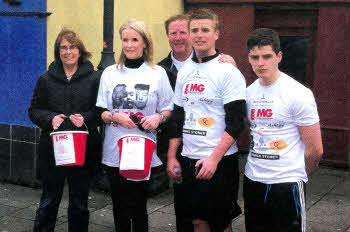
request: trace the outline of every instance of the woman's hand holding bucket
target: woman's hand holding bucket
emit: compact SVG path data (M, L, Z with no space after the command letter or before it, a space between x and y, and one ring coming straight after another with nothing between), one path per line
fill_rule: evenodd
M128 129L132 129L137 128L137 126L130 118L128 114L124 113L114 113L113 118L117 123L123 127Z
M56 115L52 120L52 126L54 130L58 129L58 128L62 123L65 119L67 117L63 114L59 114L61 115Z
M75 126L80 127L84 124L84 119L82 115L80 114L73 114L75 115L70 115L69 119L70 119Z

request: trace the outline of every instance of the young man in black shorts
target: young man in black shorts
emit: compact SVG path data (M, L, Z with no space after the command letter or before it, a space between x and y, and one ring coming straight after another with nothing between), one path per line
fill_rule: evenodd
M241 210L237 203L239 175L236 139L244 128L245 106L245 79L238 69L230 64L219 63L218 59L219 53L215 48L215 43L219 35L219 28L217 15L210 10L200 9L189 13L189 21L190 37L194 51L193 59L179 70L175 88L174 107L174 112L178 127L172 129L174 135L170 142L168 154L168 173L173 179L182 176L182 183L175 185L177 195L175 201L176 215L191 220L195 231L223 231L227 232L231 231L231 220L240 214ZM177 160L176 151L182 139L184 146L180 156ZM174 172L174 168L181 170L178 174Z
M307 175L316 170L323 152L318 112L314 97L310 90L286 74L279 70L278 65L282 58L279 37L275 31L267 28L261 28L252 32L247 40L248 58L254 72L259 78L247 88L247 110L250 123L251 139L251 145L245 170L244 187L244 203L246 232L280 231L297 232L306 231L305 192L305 184L308 180Z
M180 14L169 17L164 24L165 28L171 50L168 56L158 63L167 71L170 84L174 90L178 71L187 63L190 62L193 56L193 50L189 33L189 19L188 15L183 14ZM169 143L169 136L168 132L172 129L172 119L170 119L168 123L162 126L162 130L158 134L158 145L157 150L161 158L166 157ZM189 232L193 231L193 227L192 222L187 220L186 218L182 218L176 209L177 216L176 219L176 226L177 232ZM236 66L236 63L233 58L228 55L220 54L218 62L229 63ZM174 194L175 201L178 199L177 188L175 183ZM179 156L183 146L181 144L177 152L177 156ZM168 170L169 176L171 176L169 168Z

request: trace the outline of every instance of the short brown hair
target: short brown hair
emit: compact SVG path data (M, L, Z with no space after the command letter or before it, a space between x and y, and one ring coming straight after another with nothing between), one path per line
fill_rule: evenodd
M203 19L208 19L213 21L214 27L214 31L216 31L219 29L219 25L218 16L212 10L204 8L200 8L200 9L193 10L188 13L189 17L189 25L192 20Z
M62 40L66 39L69 43L78 47L80 55L78 62L80 64L86 62L92 56L90 52L87 51L84 44L77 34L77 33L70 29L64 28L63 28L58 35L55 42L54 49L54 54L55 62L62 63L60 57L60 45L62 41Z
M129 28L135 30L142 38L146 46L143 50L143 55L144 61L145 61L151 66L153 66L153 44L151 35L144 22L135 19L131 19L123 24L120 28L119 31L120 39L122 39L122 31ZM126 58L126 56L122 50L118 60L117 65L120 65L121 70L123 70L123 66L125 62Z
M184 14L179 14L172 16L166 20L164 24L167 36L169 32L169 27L170 23L174 22L175 21L181 21L183 20L188 22L189 20L189 19L188 15Z
M275 30L268 28L260 28L255 30L249 35L247 42L247 46L248 50L249 53L255 46L261 47L270 45L277 56L280 50L280 41L279 36Z

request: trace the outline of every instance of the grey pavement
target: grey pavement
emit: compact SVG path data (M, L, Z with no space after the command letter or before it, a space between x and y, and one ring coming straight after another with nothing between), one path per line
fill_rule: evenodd
M322 166L319 170L313 174L307 186L307 231L320 232L350 232L350 170L338 169ZM36 210L40 199L41 189L36 189L5 183L0 183L0 232L20 232L31 231ZM149 223L151 232L169 232L176 231L172 189L169 190L148 200ZM90 220L89 231L98 232L113 232L114 230L110 194L98 191L91 191L89 198ZM61 203L55 231L68 231L67 226L67 207L68 203L67 194L67 188L65 188L64 196ZM232 225L233 231L245 231L244 226L244 216L242 215L233 221ZM239 203L243 209L242 191L241 187L239 198Z

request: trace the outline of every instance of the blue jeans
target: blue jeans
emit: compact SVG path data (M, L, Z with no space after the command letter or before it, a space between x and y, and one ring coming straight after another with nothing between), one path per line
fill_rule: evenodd
M90 186L91 175L89 169L85 167L55 167L48 171L47 175L43 178L42 193L40 203L36 213L33 231L36 232L53 232L55 227L57 215L63 192L65 181L67 179L69 190L68 222L68 232L88 232L89 217L88 204L89 184Z

